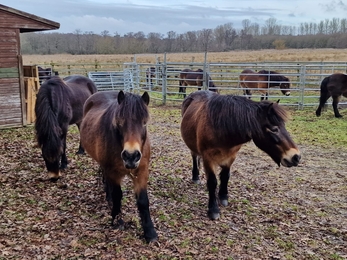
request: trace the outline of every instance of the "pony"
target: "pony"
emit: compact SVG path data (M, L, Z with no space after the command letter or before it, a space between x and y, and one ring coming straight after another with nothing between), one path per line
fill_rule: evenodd
M288 96L290 95L290 82L288 78L282 75L275 71L262 70L258 72L256 72L250 69L244 69L239 76L239 80L241 88L247 88L243 91L244 95L251 96L251 90L248 89L250 88L258 89L261 93L261 100L268 100L268 89L270 88L279 86L283 95Z
M99 164L102 171L106 194L106 199L112 207L111 212L112 219L111 225L122 228L124 223L121 217L121 204L122 196L121 182L126 175L130 177L133 182L136 201L144 233L144 237L147 242L151 242L157 240L157 234L155 230L150 216L149 207L149 201L147 193L147 184L149 176L150 142L147 133L147 129L146 125L149 119L149 112L148 110L149 98L148 92L144 92L142 96L136 94L113 91L103 91L92 95L86 102L84 106L83 119L81 126L81 142L87 153Z
M185 99L186 95L186 86L198 86L198 90L202 90L201 89L203 85L204 77L204 71L201 69L197 69L196 71L189 69L183 69L180 74L179 77L179 93L183 93L183 96ZM208 87L208 90L215 92L218 92L218 89L212 80L210 76L206 73L206 75L205 82Z
M47 68L45 69L39 66L37 66L38 70L39 83L40 85L46 80L50 79L52 76L52 68Z
M341 96L347 97L347 75L342 73L335 73L325 78L324 78L321 83L320 88L320 92L319 105L316 111L316 115L318 118L321 114L321 111L324 106L329 98L332 97L333 100L332 105L334 112L335 117L337 118L341 118L342 116L339 112L338 108L338 104L340 100Z
M147 86L152 86L153 84L152 78L155 78L156 76L156 68L154 67L150 67L146 69L146 78Z
M46 167L48 171L48 175L51 181L56 181L61 175L59 170L67 168L68 163L66 155L66 137L69 125L76 124L79 129L83 115L83 106L88 97L98 91L92 80L84 76L78 75L73 75L62 79L57 76L52 77L44 82L39 89L35 105L35 110L36 118L35 125L36 137L38 144L42 151L42 156L45 162ZM77 154L83 154L84 150L80 143Z
M230 168L236 157L237 153L240 149L242 145L252 140L257 147L269 155L276 164L288 167L297 166L301 158L300 152L297 146L291 138L285 127L285 121L289 118L286 110L276 102L263 101L257 102L242 96L226 95L222 95L207 91L199 91L191 93L183 102L181 109L182 119L180 127L182 139L190 150L193 162L192 175L192 179L194 183L199 183L198 157L202 159L203 165L207 180L207 187L209 195L208 208L208 217L213 220L217 219L221 216L216 195L217 184L216 171L220 167L220 186L218 194L218 198L221 205L226 206L228 203L228 194L227 187L230 175Z

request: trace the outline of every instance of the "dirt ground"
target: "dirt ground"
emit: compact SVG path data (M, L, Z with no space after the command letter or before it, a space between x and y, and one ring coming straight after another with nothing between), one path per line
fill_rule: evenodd
M110 225L110 211L105 200L98 166L88 155L76 156L79 136L75 127L70 128L68 139L68 151L69 167L57 183L49 183L39 148L35 147L33 126L0 131L0 259L347 259L347 148L336 150L298 144L303 156L299 166L292 168L279 167L252 143L244 145L232 167L229 185L229 205L221 208L221 218L215 222L207 218L207 194L205 177L202 173L202 182L199 186L191 182L191 160L189 151L181 139L179 129L180 117L178 107L152 107L149 128L152 148L150 179L148 187L151 215L160 240L156 243L146 244L143 237L130 180L124 179L123 213L126 224L125 230L113 229Z

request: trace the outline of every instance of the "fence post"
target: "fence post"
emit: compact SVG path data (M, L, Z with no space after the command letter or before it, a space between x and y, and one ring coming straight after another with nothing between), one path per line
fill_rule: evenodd
M208 84L206 84L208 81L209 80L207 76L206 66L207 58L207 53L205 50L204 57L203 72L203 89L206 90L208 89Z
M166 51L164 54L164 62L162 64L162 94L163 102L164 106L166 104L167 96L167 66Z
M306 65L301 65L300 72L300 98L301 98L299 103L298 104L298 108L302 110L304 106L304 100L305 84L305 79L306 69Z
M95 66L95 72L99 71L98 70L98 64L97 59L95 59L95 63L94 68Z

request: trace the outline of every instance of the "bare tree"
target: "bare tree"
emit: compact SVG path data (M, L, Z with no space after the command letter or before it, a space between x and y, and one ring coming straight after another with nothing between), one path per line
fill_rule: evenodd
M243 34L247 35L250 34L251 34L251 21L248 19L244 19L246 20L242 20L242 28Z

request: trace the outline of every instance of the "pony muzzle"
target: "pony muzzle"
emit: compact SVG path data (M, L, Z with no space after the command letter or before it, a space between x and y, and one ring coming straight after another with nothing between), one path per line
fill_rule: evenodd
M121 154L121 157L123 161L124 167L128 169L136 169L139 165L142 155L140 151L138 150L131 151L125 150L123 150Z
M286 166L284 167L288 167L297 166L298 165L301 159L301 155L299 151L296 149L291 149L285 154L286 155L282 157L281 161L281 165Z
M286 92L285 95L286 96L290 96L291 93L290 92Z

